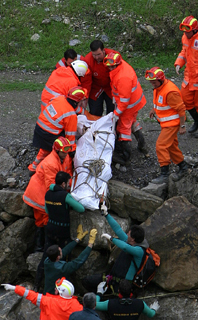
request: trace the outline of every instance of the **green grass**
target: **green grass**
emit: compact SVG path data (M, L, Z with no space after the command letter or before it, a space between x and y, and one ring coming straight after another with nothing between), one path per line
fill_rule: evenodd
M19 91L23 90L34 91L38 90L42 91L44 86L45 85L40 83L36 83L30 82L26 83L18 81L13 81L15 82L8 82L0 83L0 92L7 91L12 91L14 90Z
M179 22L187 15L192 14L198 17L198 9L197 0L169 0L165 1L161 0L98 0L96 5L94 0L66 0L60 0L58 7L53 0L32 1L34 0L2 0L0 6L0 30L1 34L0 51L0 70L7 68L16 68L30 70L35 70L52 71L57 61L62 57L64 52L69 46L69 41L73 39L79 39L82 43L72 48L82 55L88 54L90 42L97 38L100 39L103 34L107 35L109 39L105 46L119 50L124 58L136 68L141 74L146 68L157 64L164 68L171 68L176 57L174 54L178 54L181 48L181 33L179 30ZM150 25L156 30L156 34L152 36L147 31L136 32L145 25ZM30 38L36 33L40 34L40 39L34 43ZM70 24L63 24L64 17L70 18ZM47 19L51 20L49 24L42 23ZM56 18L63 19L56 22Z

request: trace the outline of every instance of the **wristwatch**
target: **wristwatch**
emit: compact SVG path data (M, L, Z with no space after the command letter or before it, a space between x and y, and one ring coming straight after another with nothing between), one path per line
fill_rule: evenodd
M182 128L185 128L186 127L184 123L183 125L179 126Z

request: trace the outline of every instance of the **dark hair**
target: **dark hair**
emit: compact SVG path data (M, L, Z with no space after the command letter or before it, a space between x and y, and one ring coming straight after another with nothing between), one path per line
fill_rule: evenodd
M132 285L130 281L126 279L122 279L121 281L120 279L119 286L119 291L122 296L126 298L129 297L130 297L130 295L132 291Z
M103 45L102 41L98 40L95 40L91 42L90 47L91 51L95 51L99 49L103 50L104 49L104 45Z
M49 259L53 262L55 262L57 258L60 254L59 246L57 245L53 245L51 246L47 249L46 253Z
M92 292L88 293L86 293L83 297L83 304L84 308L94 309L96 305L96 295Z
M64 53L64 57L66 61L68 58L73 59L77 58L77 54L75 50L71 49L67 49Z
M130 232L130 235L132 239L133 237L136 243L141 243L144 239L145 235L145 231L144 230L141 226L137 225L132 225Z
M59 171L56 175L55 179L55 183L58 185L61 185L64 181L66 184L71 177L69 174L63 171Z

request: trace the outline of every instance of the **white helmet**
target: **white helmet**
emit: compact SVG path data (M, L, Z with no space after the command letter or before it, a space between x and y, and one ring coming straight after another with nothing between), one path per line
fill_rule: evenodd
M86 73L88 69L88 67L87 63L81 60L76 60L72 62L71 65L74 70L78 76L83 76L83 78Z
M74 287L72 283L65 279L65 277L62 278L57 280L56 283L56 287L58 291L60 296L65 299L71 299L74 293Z

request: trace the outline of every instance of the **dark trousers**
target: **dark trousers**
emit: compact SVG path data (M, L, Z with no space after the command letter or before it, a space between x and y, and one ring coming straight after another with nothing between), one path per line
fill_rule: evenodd
M91 114L94 115L98 116L102 116L103 112L103 104L105 100L106 106L106 115L114 110L114 104L112 102L112 98L111 98L103 91L101 95L95 100L89 98L88 105L89 103L89 109Z

